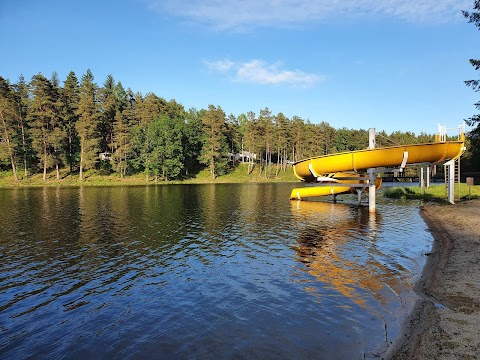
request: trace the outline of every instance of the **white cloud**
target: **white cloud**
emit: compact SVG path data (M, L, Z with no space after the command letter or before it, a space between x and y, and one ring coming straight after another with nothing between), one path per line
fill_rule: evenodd
M325 80L325 76L306 73L299 70L288 70L281 68L281 64L277 63L273 64L269 64L264 61L256 59L245 62L235 62L228 59L211 62L205 61L204 63L211 72L218 72L226 74L234 81L267 85L272 85L287 84L292 86L305 87L313 86L314 84Z
M205 61L204 63L210 71L217 72L227 72L232 69L232 67L236 64L228 59L223 59L225 60L220 60L212 62Z
M164 13L166 12L192 21L206 24L217 29L248 29L254 27L278 27L301 24L306 22L321 21L338 18L352 18L373 15L400 19L412 22L445 22L454 21L461 18L461 10L469 10L473 5L473 0L242 0L148 0L153 8Z

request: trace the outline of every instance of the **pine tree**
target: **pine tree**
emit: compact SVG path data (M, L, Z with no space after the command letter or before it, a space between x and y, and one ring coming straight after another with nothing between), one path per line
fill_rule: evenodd
M69 165L70 173L73 173L73 168L77 158L79 150L79 140L76 128L76 124L78 120L79 86L78 80L74 72L72 70L65 80L61 95L62 103L62 115L65 134L65 145L64 143L67 164Z
M63 104L61 96L61 89L59 83L58 75L55 71L52 75L51 82L52 86L53 106L54 115L51 122L49 138L50 142L52 157L55 166L56 178L58 181L60 177L59 167L64 163L66 158L64 150L65 137L63 113Z
M101 113L99 124L100 150L102 152L106 152L113 153L114 131L113 129L118 106L115 91L116 84L113 76L109 73L104 83L103 88L99 89Z
M185 123L183 127L183 137L185 176L199 170L200 164L198 158L202 148L202 141L203 125L199 116L199 112L195 109L190 109L186 115Z
M130 123L133 122L134 112L133 113L134 108L128 98L127 93L120 82L114 87L115 105L115 113L113 127L112 131L113 135L113 153L114 169L119 172L121 177L125 177L127 166L127 159L131 149L131 144L130 137L131 127ZM133 95L129 89L131 94L130 99Z
M477 114L465 120L467 124L474 127L468 136L471 143L471 148L468 162L470 169L476 171L480 170L480 161L477 160L480 156L480 114ZM473 23L480 30L480 0L475 0L474 3L473 12L463 11L463 14L469 23ZM470 87L476 92L480 92L480 80L471 80L465 81L465 84ZM476 71L480 70L480 59L470 59L469 61ZM480 100L474 104L476 109L480 111Z
M264 108L264 109L260 111L259 119L259 123L261 130L261 135L260 139L261 143L260 147L263 151L264 155L262 158L264 160L265 168L265 179L269 175L272 162L272 148L274 140L273 116L271 112L268 108Z
M276 138L277 158L277 162L276 177L280 171L280 167L284 172L286 171L287 159L288 133L287 135L288 127L288 120L283 113L279 113L275 118Z
M256 145L257 141L258 133L258 122L256 118L256 114L251 111L246 114L246 121L244 133L244 143L248 150L249 154L248 171L248 175L252 172L255 166Z
M472 12L463 11L463 16L467 19L469 23L473 23L480 30L480 0L475 0L473 9L476 11ZM477 114L466 120L468 124L472 126L477 125L477 131L480 131L478 128L480 127L480 114ZM469 80L464 83L470 87L476 92L480 91L480 80ZM469 61L476 71L480 70L480 60L476 59L470 59ZM480 109L480 102L477 102L475 105L477 109Z
M16 127L16 119L18 116L15 105L15 96L13 88L11 86L4 78L0 77L0 123L2 132L2 136L4 141L0 141L0 145L1 147L4 143L6 147L6 152L11 164L12 169L15 181L19 181L17 176L15 155L16 143L13 141Z
M56 132L56 125L55 121L56 113L56 101L57 95L54 87L52 83L40 73L32 77L31 83L33 95L33 99L29 113L30 122L32 131L32 145L36 152L37 156L43 164L43 180L46 180L47 169L54 163L53 154L53 142L55 141L52 134Z
M20 141L21 145L18 150L19 156L22 158L24 175L25 179L28 175L28 165L32 162L33 154L33 150L31 146L31 140L28 133L28 123L27 119L29 106L31 102L30 95L30 89L23 76L21 75L18 80L13 86L15 92L16 110L18 115L17 120L17 125L18 123Z
M201 116L204 132L203 144L200 156L201 163L206 164L209 168L212 179L216 178L218 172L223 170L225 157L225 144L226 146L225 135L226 126L225 123L225 114L220 106L216 107L212 105L209 105L208 110L203 111Z
M99 148L98 126L99 116L97 98L98 87L94 82L94 77L91 71L89 69L82 77L82 81L80 87L80 93L77 114L79 117L76 125L76 129L80 139L80 165L79 180L83 182L83 171L94 167L98 158Z

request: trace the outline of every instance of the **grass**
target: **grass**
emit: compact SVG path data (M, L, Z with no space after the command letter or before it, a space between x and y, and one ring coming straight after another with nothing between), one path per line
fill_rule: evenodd
M226 174L219 176L213 180L208 170L204 170L199 173L193 178L182 180L167 181L163 180L156 182L151 175L147 183L144 173L127 176L122 179L118 174L104 175L100 175L96 170L91 170L84 172L84 181L80 182L78 174L70 174L67 169L62 169L60 173L60 180L56 180L56 173L52 171L47 174L47 178L44 182L42 174L35 174L19 180L15 182L12 171L0 172L0 188L19 187L67 186L111 186L134 185L165 184L231 183L262 182L290 182L299 181L295 177L290 165L285 172L280 171L277 177L275 174L276 167L272 166L271 173L266 177L264 172L257 167L249 174L247 164L242 164Z
M447 192L445 184L438 185L432 185L422 193L421 188L417 186L403 187L397 187L385 188L383 191L383 196L396 199L417 199L434 201L447 202ZM472 199L476 199L480 198L480 185L474 185L469 188L465 183L461 183L459 189L457 184L455 184L455 195L460 194L460 200Z

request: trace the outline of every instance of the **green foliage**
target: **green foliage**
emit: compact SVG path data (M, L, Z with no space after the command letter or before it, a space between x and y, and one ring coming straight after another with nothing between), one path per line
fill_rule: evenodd
M467 19L469 23L473 23L480 30L480 0L475 0L474 3L473 12L463 11L463 16ZM480 89L480 80L468 80L464 83L470 87L477 93ZM466 120L468 124L473 126L476 125L477 127L477 131L480 124L480 115L477 114ZM469 62L477 71L480 70L480 60L474 59L470 59ZM476 102L475 107L480 111L480 102Z
M168 115L163 115L154 120L148 127L145 142L145 152L144 156L145 162L144 166L147 174L153 173L156 177L161 176L166 180L178 178L183 168L183 153L182 138L183 140L182 128L183 124L179 118L170 119Z
M38 158L43 163L43 179L46 180L47 170L55 165L58 170L61 160L61 154L62 130L60 119L60 98L59 89L55 86L59 83L54 74L53 83L40 73L32 77L31 86L32 87L33 99L30 106L29 115L29 120L32 137L32 144Z
M399 199L404 199L411 198L416 193L409 187L390 187L392 188L387 188L383 190L383 195L388 198Z
M235 117L232 113L227 117L220 106L209 105L207 109L191 109L187 111L175 99L168 101L152 93L144 95L125 88L109 74L101 87L97 86L91 71L87 70L79 82L74 72L69 73L62 87L56 74L49 80L39 73L28 85L22 77L12 86L3 78L4 89L0 97L0 105L7 116L0 132L0 170L13 170L22 164L23 181L41 171L46 179L52 170L64 178L78 171L81 179L84 179L83 172L107 174L111 172L120 179L128 175L143 174L147 183L152 177L167 179L189 179L207 169L210 179L227 178L242 168L249 177L278 178L288 173L288 163L314 156L366 148L368 144L368 132L363 129L336 129L324 122L314 123L296 116L288 118L281 113L275 114L266 106L257 113L250 111ZM418 136L410 132L397 131L390 134L379 132L376 145L382 146L433 141L434 136L423 133ZM462 171L478 171L480 164L478 160L478 142L471 133L467 142L468 151L462 164ZM407 171L417 171L414 167Z
M80 142L76 128L76 124L79 117L78 113L79 97L79 92L80 92L78 80L74 72L70 72L67 77L64 83L64 86L61 93L62 107L61 115L63 122L64 137L63 142L66 161L69 166L70 172L72 172L74 167L78 160L78 154L80 150Z
M477 114L465 120L468 125L476 127L470 132L469 139L472 145L471 155L467 163L471 168L472 171L480 171L480 114ZM473 12L463 11L463 16L467 19L469 23L473 23L480 30L480 0L475 0L474 3ZM473 80L469 80L465 81L465 84L470 87L476 92L480 92L480 80L477 79ZM480 60L476 59L470 59L469 61L476 71L480 70ZM480 110L480 100L474 104L476 110Z
M215 179L219 172L223 173L226 163L226 140L226 129L225 114L220 106L216 107L210 104L208 109L202 112L201 117L204 135L202 140L203 144L200 156L200 162L208 166L212 179Z
M98 132L99 122L99 117L97 97L97 86L94 82L92 71L88 70L82 77L82 81L80 86L78 107L77 111L78 119L76 123L76 130L80 139L80 173L79 177L82 182L83 179L83 170L93 168L98 160L99 146L99 136Z
M16 169L16 152L15 131L15 119L18 118L18 113L15 104L15 98L13 89L9 83L0 76L0 127L1 131L0 152L0 161L8 159L10 162L15 179L18 180Z
M194 109L190 109L186 114L185 121L183 128L183 138L182 142L183 144L184 164L185 176L187 177L196 173L201 169L200 162L198 158L202 148L203 130L203 125L199 115L198 111Z

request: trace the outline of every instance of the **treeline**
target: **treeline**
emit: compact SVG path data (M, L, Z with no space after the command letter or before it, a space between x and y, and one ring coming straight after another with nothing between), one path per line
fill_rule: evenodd
M83 180L85 170L94 169L104 174L117 173L122 177L129 174L144 173L147 179L177 179L191 176L207 168L213 178L224 173L238 162L246 162L250 171L257 166L267 178L286 170L288 162L324 154L365 148L368 143L368 130L335 129L327 123L313 124L297 116L288 118L281 113L274 115L268 108L235 116L231 114L227 116L220 106L209 105L206 109L186 109L174 100L168 101L152 93L144 95L125 88L109 74L101 87L96 84L92 73L89 69L79 80L74 72L70 72L62 85L55 72L50 79L39 73L28 82L21 76L15 84L0 76L0 169L12 171L15 179L25 178L36 173L43 173L43 180L52 169L60 180L60 169L67 169ZM410 132L395 132L391 134L377 133L378 146L434 141L434 136L422 133L418 136Z

